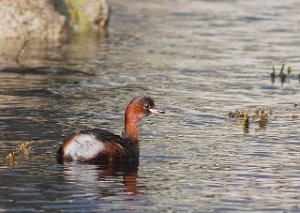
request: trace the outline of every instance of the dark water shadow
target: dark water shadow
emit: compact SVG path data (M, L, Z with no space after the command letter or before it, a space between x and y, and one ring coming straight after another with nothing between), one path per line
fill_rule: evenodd
M78 70L65 68L59 67L6 67L8 68L4 68L0 69L0 73L4 73L23 74L34 74L45 75L50 74L69 75L75 75L90 76L94 76L94 74L85 72Z

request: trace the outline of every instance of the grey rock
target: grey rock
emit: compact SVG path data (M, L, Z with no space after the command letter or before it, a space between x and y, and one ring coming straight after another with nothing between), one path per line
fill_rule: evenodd
M72 32L81 33L87 31L102 31L106 26L109 19L109 8L105 0L0 0L0 55L9 56L14 52L18 52L20 48L25 41L30 40L30 45L37 43L45 45L61 43L60 42L65 40Z

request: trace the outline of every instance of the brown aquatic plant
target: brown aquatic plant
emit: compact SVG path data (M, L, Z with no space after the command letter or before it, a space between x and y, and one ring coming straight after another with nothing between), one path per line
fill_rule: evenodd
M287 71L289 75L291 74L292 70L290 66L289 66Z
M32 151L31 147L30 147L28 142L24 143L22 143L18 145L16 149L17 151L18 152L23 155L25 156L29 156L31 155L31 151Z
M249 115L246 113L244 113L244 115L242 119L244 120L242 120L243 128L244 129L249 129Z
M251 117L248 113L239 111L240 110L236 110L233 112L229 112L228 115L229 118L232 118L237 120L237 125L242 125L244 132L247 133L249 132L250 123L250 119L256 123L258 124L258 126L257 130L264 130L266 127L269 121L269 119L273 112L271 108L270 107L267 111L263 108L257 108L253 113L253 114Z
M244 112L240 112L239 110L235 110L235 112L229 112L228 115L229 118L236 118L236 119L244 117Z
M272 67L273 72L272 70L272 73L270 75L271 77L271 81L273 85L275 83L276 73L274 65Z
M245 133L247 133L249 128L249 116L248 114L244 112L240 112L239 110L235 110L234 112L230 112L228 113L228 117L231 118L237 119L237 125L240 125L242 123L243 128Z
M259 129L265 129L269 121L269 118L272 114L273 113L272 108L269 108L269 111L265 112L267 111L263 108L258 108L258 109L254 111L254 115L253 115L256 122L258 123Z
M280 71L280 78L282 86L283 86L284 83L286 83L286 79L287 75L284 73L284 69L285 65L283 64Z
M12 152L8 154L6 158L9 162L11 162L15 161L15 152Z
M7 161L11 162L15 162L17 158L30 157L31 157L32 152L32 148L30 146L28 142L24 143L19 144L16 148L16 151L9 153L6 158L7 160Z
M295 78L295 76L297 76L300 83L300 74L296 75L297 74L293 75L292 74L292 67L290 66L288 66L287 71L287 73L284 72L285 64L282 64L279 74L276 76L276 72L274 64L272 67L272 73L271 71L270 76L272 84L276 83L275 82L276 77L277 77L280 79L281 85L282 87L285 84L288 78Z

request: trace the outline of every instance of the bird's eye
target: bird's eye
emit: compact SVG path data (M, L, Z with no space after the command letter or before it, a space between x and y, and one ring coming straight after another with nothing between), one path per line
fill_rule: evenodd
M148 109L151 107L147 104L145 104L144 107Z

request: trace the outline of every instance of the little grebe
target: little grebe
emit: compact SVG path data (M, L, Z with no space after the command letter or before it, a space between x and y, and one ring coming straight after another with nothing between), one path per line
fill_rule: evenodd
M156 107L153 100L148 96L140 96L133 99L128 105L125 111L125 128L122 137L119 136L104 130L98 129L84 130L66 139L59 149L57 155L57 159L59 163L63 163L65 161L74 161L107 164L125 162L138 162L140 152L139 148L138 133L138 124L141 119L153 113L158 114L162 114L166 113Z

